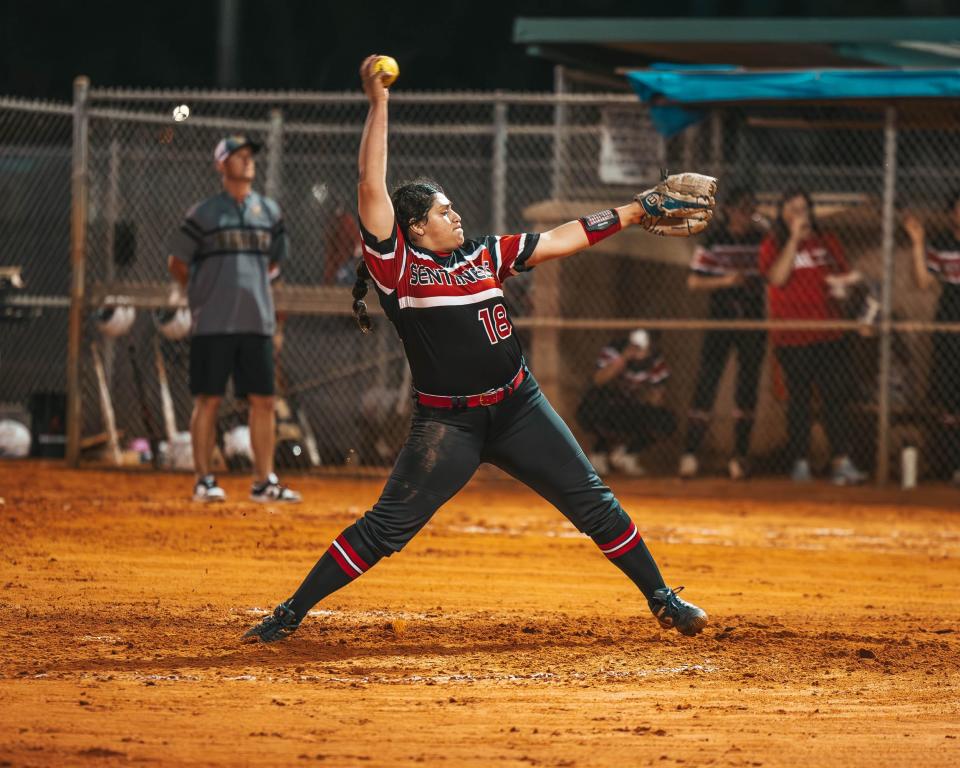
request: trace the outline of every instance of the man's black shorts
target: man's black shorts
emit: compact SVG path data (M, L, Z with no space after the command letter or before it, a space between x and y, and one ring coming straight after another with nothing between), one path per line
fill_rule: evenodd
M193 336L190 345L190 388L193 395L224 395L228 378L233 374L234 392L237 397L245 397L249 394L258 395L274 395L274 361L272 336L256 334L219 334Z

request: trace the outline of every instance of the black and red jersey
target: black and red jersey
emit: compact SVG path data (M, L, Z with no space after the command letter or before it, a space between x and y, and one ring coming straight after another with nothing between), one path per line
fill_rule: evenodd
M670 370L662 354L655 350L643 358L628 361L622 372L611 382L606 385L632 393L640 393L648 387L664 384L671 374ZM620 359L629 342L628 338L622 338L613 341L601 349L596 362L596 369L602 369Z
M710 316L714 318L739 318L756 319L763 318L765 309L764 282L758 264L760 246L765 233L755 229L741 235L734 235L721 223L713 225L695 249L690 266L691 271L700 275L713 277L740 274L744 279L741 285L712 291L710 299Z
M465 241L461 247L450 253L437 253L407 242L395 224L391 238L378 242L361 223L363 257L375 284L384 311L396 328L403 343L415 388L420 392L437 395L470 395L503 386L513 378L522 364L522 351L508 314L503 294L503 280L526 269L525 262L533 252L539 239L539 234L489 235Z

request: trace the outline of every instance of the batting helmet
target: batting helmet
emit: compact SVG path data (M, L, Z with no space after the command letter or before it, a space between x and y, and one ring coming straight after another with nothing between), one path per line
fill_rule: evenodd
M10 419L2 419L0 423L0 457L22 458L29 455L31 443L31 435L27 427L17 421Z
M175 309L162 309L154 312L153 317L159 332L166 338L172 341L178 341L189 335L191 327L191 318L189 310L183 307Z
M106 336L113 338L122 336L128 332L134 323L136 312L132 306L125 305L113 307L103 307L96 311L97 328Z

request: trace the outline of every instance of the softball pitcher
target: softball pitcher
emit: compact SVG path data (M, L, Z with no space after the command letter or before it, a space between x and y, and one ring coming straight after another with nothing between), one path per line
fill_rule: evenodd
M269 643L292 634L315 603L369 571L381 559L401 550L444 504L466 484L483 461L498 466L551 502L639 587L660 625L693 636L707 625L707 613L676 596L681 588L669 589L636 526L599 477L571 433L543 395L524 358L503 298L503 280L551 260L569 256L629 226L640 225L656 234L684 236L704 230L712 215L716 179L692 174L671 176L627 205L595 213L545 232L465 238L461 218L439 184L423 179L398 187L391 197L387 188L388 91L372 55L363 62L360 75L370 105L360 145L358 199L364 263L359 270L354 305L362 330L370 327L362 299L370 276L385 312L400 336L412 374L416 404L410 432L378 502L338 536L293 595L244 636Z

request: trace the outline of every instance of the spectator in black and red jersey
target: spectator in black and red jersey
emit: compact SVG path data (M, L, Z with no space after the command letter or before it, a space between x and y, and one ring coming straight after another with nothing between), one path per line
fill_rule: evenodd
M841 329L772 330L770 336L783 372L788 393L788 450L793 463L790 477L797 482L810 482L811 474L808 456L811 424L811 405L814 385L819 392L822 416L832 451L831 474L834 485L860 484L866 477L853 463L849 456L851 433L849 409L853 388L848 340ZM783 195L779 204L777 219L761 246L759 258L760 269L768 281L768 311L771 319L790 320L841 320L842 314L838 300L850 284L860 279L848 266L838 239L831 233L822 231L814 218L811 198L804 190L794 190Z
M937 229L927 237L923 222L914 214L905 215L903 224L912 242L913 270L917 285L924 290L932 289L935 283L940 282L940 292L934 319L938 322L960 323L960 193L951 198L948 208L950 223L948 227ZM960 333L938 332L933 335L933 357L929 381L930 399L937 410L940 429L938 444L943 447L953 484L960 485Z
M765 232L755 221L755 198L749 189L742 187L730 191L722 208L722 220L713 223L700 245L694 250L687 287L694 291L710 292L709 317L713 320L762 320L765 315L765 288L758 264L759 247ZM728 471L732 480L745 479L749 471L747 459L757 397L757 386L766 347L766 333L761 330L723 330L708 330L704 336L694 395L689 411L684 450L679 467L680 477L693 478L699 471L698 452L707 430L719 382L731 352L735 350L738 364L734 400L734 451L728 463Z
M645 329L635 329L628 337L615 340L601 349L592 381L593 385L585 394L578 408L577 418L583 428L596 436L594 451L588 456L601 476L613 469L635 477L645 474L637 454L660 440L673 434L676 428L676 417L665 405L665 384L671 373L663 357L652 342L650 334Z

